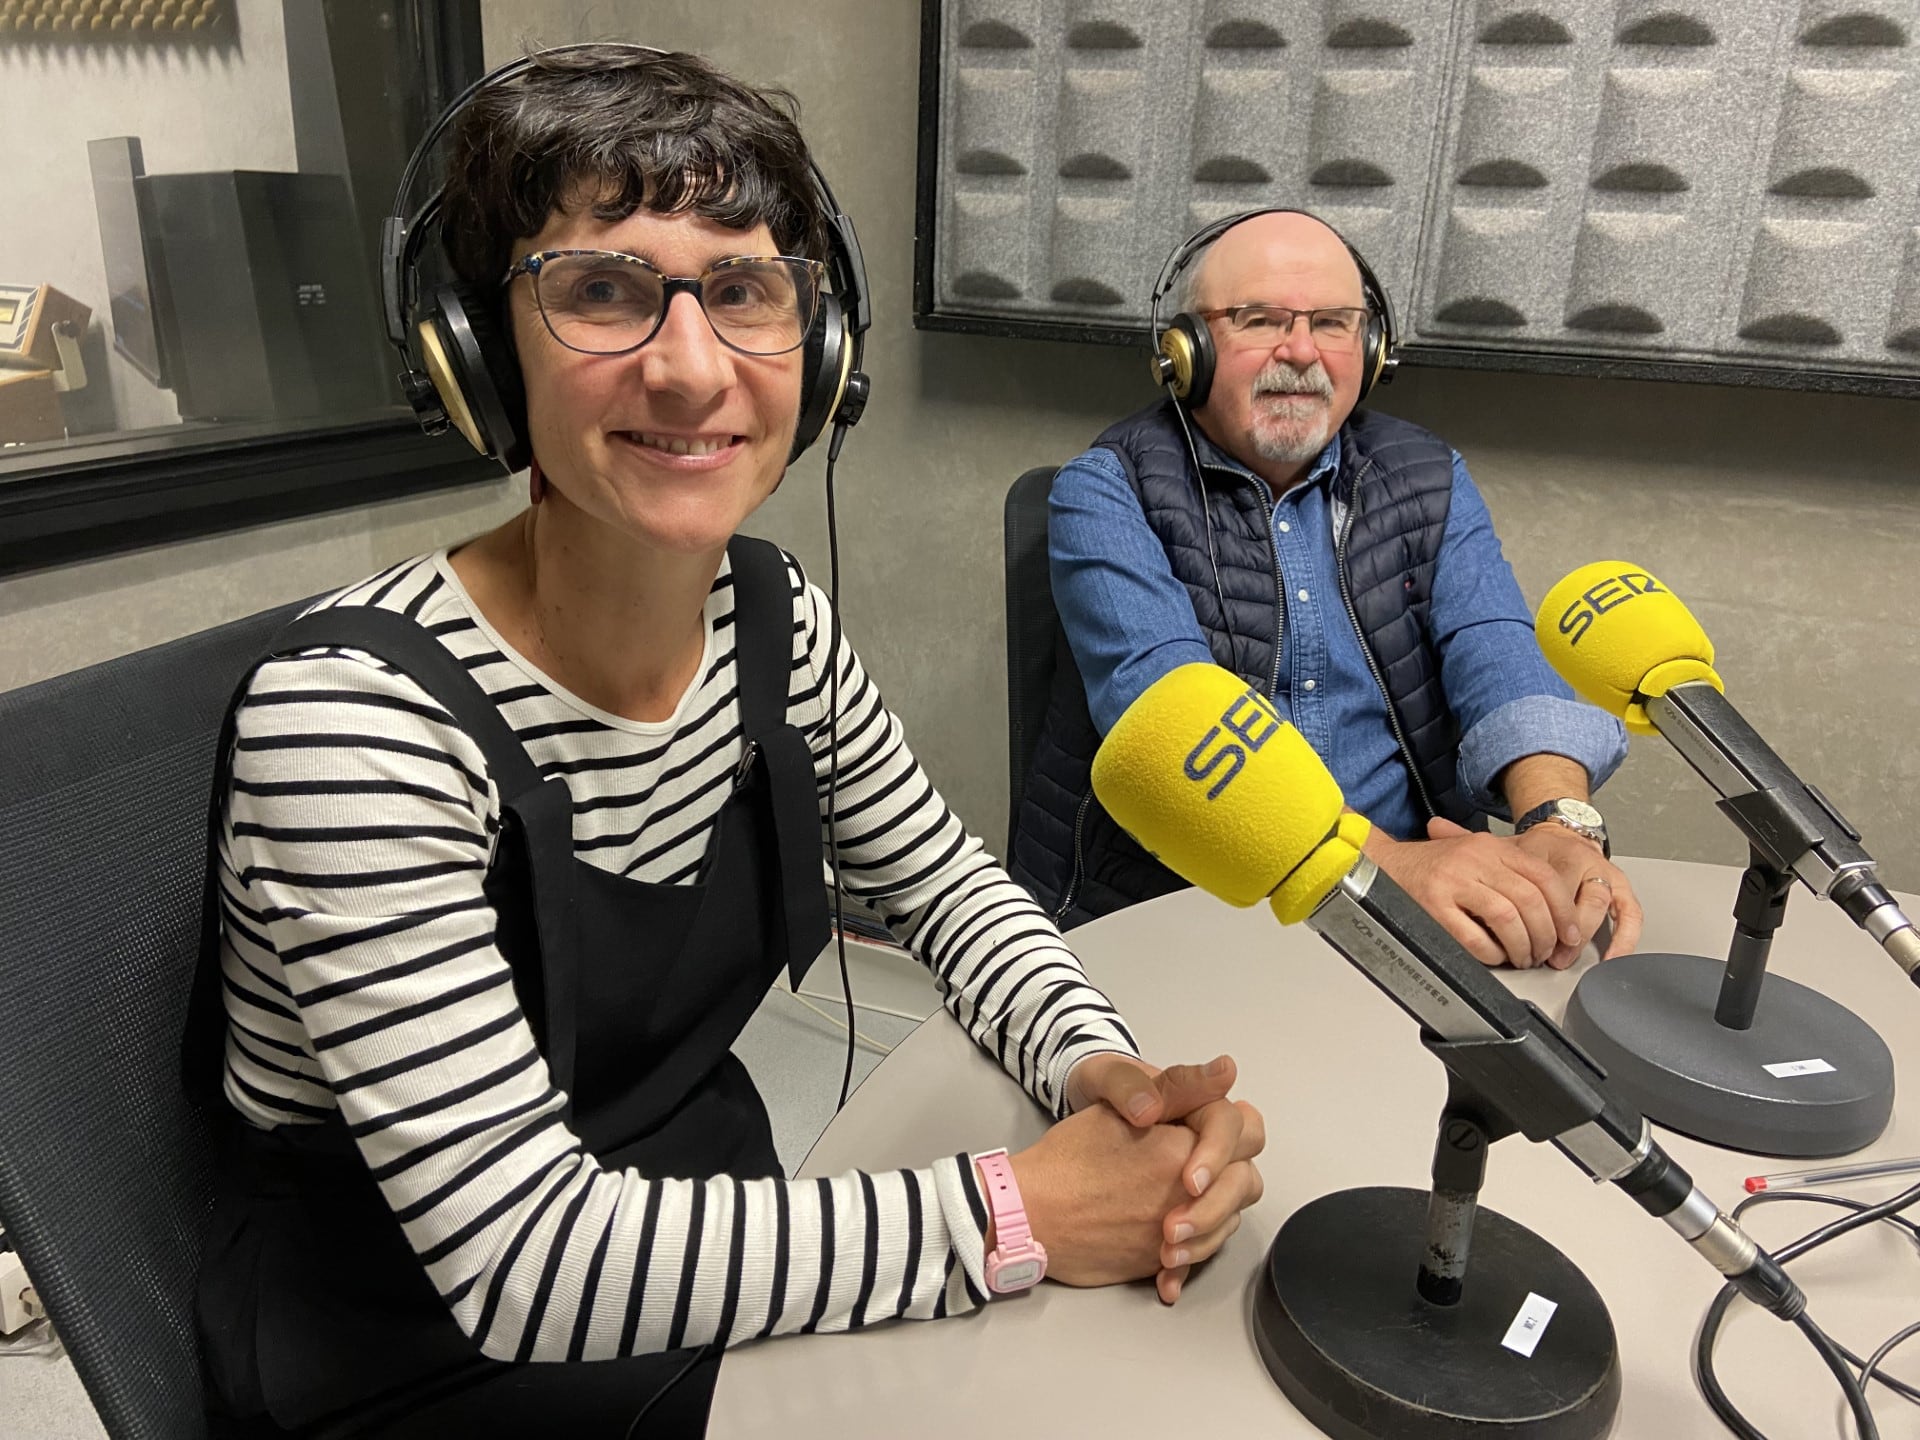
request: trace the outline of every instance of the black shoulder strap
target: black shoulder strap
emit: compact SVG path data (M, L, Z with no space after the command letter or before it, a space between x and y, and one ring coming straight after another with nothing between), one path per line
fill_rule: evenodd
M319 647L349 648L370 653L410 677L452 716L461 729L480 748L503 802L540 783L541 777L520 741L465 665L418 622L398 612L359 604L318 610L294 620L275 638L270 655L281 655Z
M742 722L746 739L759 740L775 727L785 723L792 669L793 633L792 591L786 561L777 546L762 540L736 535L728 547L734 591L734 617Z
M466 667L420 623L400 613L368 606L339 606L310 612L289 623L241 678L229 703L217 747L208 826L208 866L203 896L200 952L183 1040L183 1075L189 1094L206 1103L219 1095L223 1064L225 1012L220 991L218 845L238 712L260 664L273 657L316 648L349 648L372 654L410 677L447 711L481 750L500 796L503 824L522 823L545 842L529 844L536 895L543 921L553 920L564 948L564 926L571 923L571 804L562 781L548 787L522 744ZM548 1061L558 1084L570 1080L573 1044L570 1020L564 1018L556 1030L550 1024ZM572 1003L569 966L558 976L546 975L547 1010L563 1010Z
M790 980L795 989L829 938L825 890L821 883L822 835L817 783L812 754L804 735L785 718L793 666L794 627L791 584L785 560L775 545L738 535L729 545L735 589L737 669L744 734L758 748L758 762L767 774L781 887Z

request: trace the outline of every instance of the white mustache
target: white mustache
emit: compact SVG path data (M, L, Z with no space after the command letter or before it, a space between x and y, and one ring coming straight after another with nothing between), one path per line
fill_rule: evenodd
M1333 387L1322 363L1317 360L1304 370L1298 370L1276 361L1269 364L1257 375L1252 392L1256 398L1265 394L1301 394L1312 395L1329 402L1333 397Z

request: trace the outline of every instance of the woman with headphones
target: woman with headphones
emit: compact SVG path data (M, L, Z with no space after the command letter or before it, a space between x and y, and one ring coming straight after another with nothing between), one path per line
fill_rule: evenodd
M786 95L743 86L697 58L616 45L543 52L486 77L454 109L448 185L415 215L388 222L389 315L416 408L531 477L529 508L489 535L396 566L323 601L284 633L239 688L215 798L214 939L202 964L186 1051L190 1081L230 1120L200 1289L202 1342L215 1435L700 1434L721 1349L757 1337L941 1317L1054 1277L1089 1285L1152 1276L1168 1303L1259 1195L1260 1117L1227 1097L1232 1062L1154 1070L1051 925L942 804L830 612L790 555L737 533L801 449L830 423L834 452L864 399L865 288L853 232L809 159ZM822 852L936 976L948 1010L1058 1122L1029 1150L931 1158L925 1168L792 1184L781 1177L763 1103L729 1047L777 976L803 970L828 939ZM421 236L438 229L457 281L416 294Z

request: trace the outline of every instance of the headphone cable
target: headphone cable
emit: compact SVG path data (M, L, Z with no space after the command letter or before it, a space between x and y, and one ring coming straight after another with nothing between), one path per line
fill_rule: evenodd
M623 1440L634 1440L641 1422L669 1392L703 1360L711 1356L718 1357L724 1348L724 1341L717 1339L696 1349L689 1359L654 1392L633 1416L623 1436Z
M1237 637L1225 604L1223 586L1218 565L1215 532L1211 516L1211 507L1196 443L1184 404L1168 386L1169 395L1183 432L1194 469L1194 482L1203 517L1209 562L1223 631L1234 670L1242 674L1238 652ZM1276 626L1276 655L1280 641Z
M856 1047L856 1020L846 952L840 853L836 830L837 810L839 698L841 626L840 609L840 580L835 491L835 468L849 425L844 422L835 423L827 453L825 488L830 571L829 738L829 787L827 803L827 838L833 881L833 928L847 1017L847 1050L836 1114L845 1106L850 1094Z
M1206 532L1209 564L1229 659L1236 673L1241 673L1236 634L1225 604L1224 591L1218 565L1216 540L1204 475L1186 406L1175 387L1178 376L1169 373L1163 383L1178 419L1193 466L1194 482ZM1149 333L1155 365L1162 363L1160 304L1173 283L1202 249L1245 215L1224 224L1216 222L1185 242L1167 259L1150 297ZM1276 662L1280 638L1276 628Z

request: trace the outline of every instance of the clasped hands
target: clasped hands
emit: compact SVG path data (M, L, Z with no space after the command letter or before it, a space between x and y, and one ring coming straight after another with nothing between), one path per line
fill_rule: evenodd
M1238 1070L1224 1054L1206 1064L1155 1068L1124 1054L1103 1052L1080 1061L1070 1073L1067 1093L1074 1113L1053 1125L1039 1141L1011 1158L1033 1234L1048 1251L1048 1277L1072 1286L1096 1286L1154 1276L1159 1297L1168 1305L1177 1301L1192 1266L1212 1256L1239 1226L1241 1211L1261 1199L1264 1184L1252 1161L1265 1146L1264 1120L1252 1105L1227 1098Z

